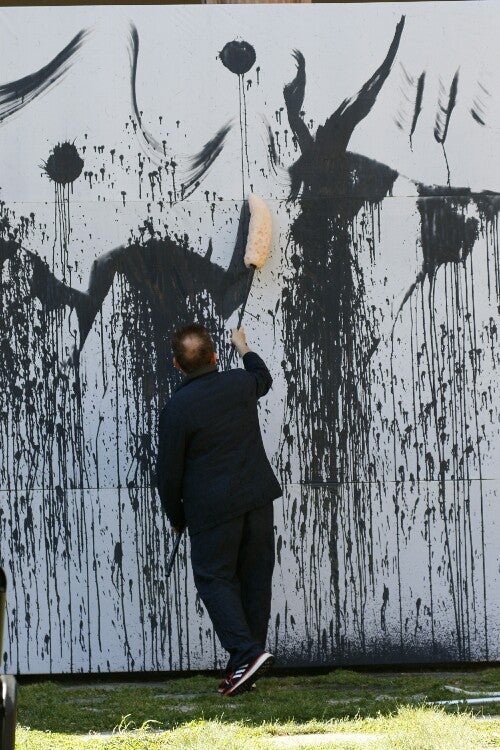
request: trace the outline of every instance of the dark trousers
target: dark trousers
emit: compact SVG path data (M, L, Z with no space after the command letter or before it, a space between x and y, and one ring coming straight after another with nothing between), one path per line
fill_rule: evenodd
M254 660L265 648L270 613L272 577L275 555L273 516L273 503L270 503L214 527L191 536L191 556L195 585L212 621L216 633L222 645L229 653L228 672Z

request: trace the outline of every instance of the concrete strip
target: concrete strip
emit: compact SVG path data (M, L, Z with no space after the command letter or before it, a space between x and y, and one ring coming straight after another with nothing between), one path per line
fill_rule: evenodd
M292 748L321 746L329 743L333 743L340 748L353 745L361 747L369 746L383 739L383 735L374 733L368 734L358 733L336 732L334 733L312 734L302 734L272 737L266 740L273 749L280 750L288 750Z

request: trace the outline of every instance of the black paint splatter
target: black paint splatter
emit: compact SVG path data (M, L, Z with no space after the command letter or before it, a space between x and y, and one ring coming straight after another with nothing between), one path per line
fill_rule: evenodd
M232 73L239 75L245 75L252 67L256 60L256 53L254 47L246 41L232 41L227 43L219 54L221 60L224 66L229 69Z
M73 184L80 176L83 170L84 162L80 156L74 144L67 141L56 145L43 165L43 169L46 175L54 182L55 200L54 239L52 257L52 270L54 272L58 261L64 283L71 283L69 256L69 247L71 230L70 197L73 188ZM59 250L59 257L55 258L57 249ZM86 172L86 177L90 174Z
M355 219L364 206L373 226L376 207L392 188L398 172L383 165L347 151L348 142L356 126L370 112L389 73L398 48L404 24L402 17L383 63L355 97L345 101L313 136L303 119L302 109L306 79L304 58L298 50L293 53L298 67L295 79L284 88L284 95L289 123L302 154L290 170L291 185L290 200L299 199L300 213L291 228L288 257L291 273L282 297L285 347L286 412L281 459L282 479L287 480L293 455L299 463L301 480L306 482L302 496L301 512L316 514L318 526L330 529L331 589L335 616L332 622L332 640L335 653L341 652L341 602L338 558L341 553L338 530L345 518L352 519L353 529L348 531L350 544L344 549L346 576L353 557L348 549L355 544L359 565L349 577L352 596L363 611L369 585L374 583L371 515L366 513L369 502L360 479L376 479L370 455L369 429L371 410L371 381L366 355L376 346L377 334L375 323L365 305L365 284L361 268L357 261ZM327 482L338 486L328 504L315 506L308 486ZM357 611L361 642L365 642L362 611ZM376 239L364 221L363 237ZM300 424L300 431L293 434L287 425Z
M269 159L275 166L286 147L297 158L291 170L290 200L298 203L286 250L286 284L282 299L285 345L286 409L279 466L286 481L296 455L304 484L285 506L285 527L278 551L284 566L289 550L294 558L305 611L291 615L287 601L275 620L275 637L283 663L366 663L367 657L384 662L469 658L473 642L488 645L484 556L483 490L473 493L473 477L487 448L485 427L478 418L477 401L496 420L495 391L479 388L481 364L488 355L495 362L499 326L493 316L483 331L475 316L473 247L482 236L488 251L488 294L500 301L498 242L500 195L418 185L420 272L397 314L405 317L412 376L404 380L393 357L386 371L371 359L380 342L377 313L367 305L366 251L374 264L384 198L391 193L398 171L347 150L350 133L372 108L392 66L403 24L399 24L384 63L353 99L348 100L314 133L314 121L302 111L306 81L305 60L296 50L297 76L283 91L290 130L268 130ZM193 318L207 324L219 345L222 366L227 364L224 323L244 298L247 273L242 261L247 217L243 209L231 264L226 271L211 260L215 239L205 238L206 255L193 251L197 239L163 226L163 207L195 190L224 145L229 130L221 129L191 161L187 180L179 179L176 158L166 156L166 140L160 146L162 160L149 167L149 156L119 144L87 144L85 187L107 184L111 196L134 201L134 189L122 190L116 174L134 171L147 202L147 217L119 247L96 258L85 293L72 287L66 257L56 267L23 246L43 252L48 233L32 216L17 216L0 201L1 320L0 325L0 439L2 486L9 488L9 502L0 508L0 530L7 543L12 576L19 582L13 594L11 662L24 667L27 656L19 653L19 626L25 627L48 671L58 664L57 644L70 643L70 655L87 653L89 670L95 669L94 634L102 662L100 597L104 596L103 570L111 570L112 619L121 633L127 668L189 668L191 656L185 547L168 585L164 580L164 548L172 541L150 482L157 412L178 381L167 357L169 328ZM416 600L416 620L403 619L401 569L410 532L424 518L420 543L428 555L428 591ZM95 387L80 367L79 356L91 329L102 347L102 386L115 412L83 414L84 395ZM95 472L97 491L104 487L105 464L117 465L116 535L110 537L107 553L95 549L103 511L89 487L89 472ZM435 630L436 582L449 587L454 626L448 642ZM217 656L213 632L201 630L195 637L198 652ZM127 628L128 607L137 608L140 632L136 648ZM373 536L383 525L387 517L387 530L396 535L395 551ZM105 447L99 440L103 420L112 419L116 433ZM368 633L369 604L374 602L382 629ZM473 513L481 517L482 550L474 547ZM25 570L35 571L36 608L24 575ZM70 233L57 220L54 235L69 243ZM399 649L391 624L399 603ZM431 640L417 642L416 632L431 625ZM478 633L477 613L483 604L485 637ZM246 134L246 110L240 97L240 128ZM50 620L47 633L42 627L43 598ZM206 189L207 206L218 207L216 194ZM92 151L112 164L90 164ZM392 437L394 456L379 445ZM71 607L68 615L63 596L69 591ZM394 463L394 478L383 466ZM279 302L269 314L278 319ZM95 415L95 434L87 433ZM66 363L75 347L72 367Z
M248 136L245 75L251 68L255 62L256 58L256 54L252 45L247 42L232 41L227 43L219 55L222 62L225 67L238 76L239 118L240 131L241 157L242 196L244 201L246 194L245 184L246 176L250 177L250 167L248 151Z
M54 146L51 153L46 161L43 165L43 168L48 177L57 184L63 186L69 185L79 178L83 169L84 163L79 154L77 149L73 143L67 142Z

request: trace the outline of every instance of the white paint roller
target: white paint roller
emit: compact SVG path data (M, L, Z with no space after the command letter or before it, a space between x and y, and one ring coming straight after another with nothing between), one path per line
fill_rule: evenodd
M265 263L268 257L271 245L272 231L272 221L270 211L263 199L253 193L249 195L248 202L250 213L250 218L248 235L244 259L244 262L247 268L261 268Z
M248 204L250 212L250 217L248 233L244 259L245 265L250 271L246 296L240 312L237 328L240 328L247 301L249 296L255 270L262 267L265 263L268 257L270 250L272 234L272 221L269 209L263 199L255 194L251 193L248 198Z
M269 255L272 235L272 220L270 211L263 199L253 193L248 196L248 204L250 212L250 217L249 226L244 258L245 265L250 271L247 290L245 299L239 314L237 329L241 327L242 320L250 292L254 274L256 269L262 267L265 263ZM229 369L233 360L234 352L234 347L229 356L227 367Z

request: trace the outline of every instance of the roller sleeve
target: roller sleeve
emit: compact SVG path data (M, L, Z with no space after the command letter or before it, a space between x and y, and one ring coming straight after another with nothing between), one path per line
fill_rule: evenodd
M245 253L244 260L246 267L261 268L265 263L268 257L270 251L272 232L272 221L270 212L264 200L255 194L250 194L248 201L250 212L250 218L248 236Z

